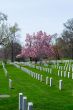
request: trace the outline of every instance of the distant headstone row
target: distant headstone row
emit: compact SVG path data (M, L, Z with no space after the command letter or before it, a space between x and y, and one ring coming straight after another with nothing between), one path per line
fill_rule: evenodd
M2 61L2 65L6 78L8 74L8 72L6 68L4 63ZM12 81L13 80L9 79L9 88L12 89Z
M73 80L73 73L71 74L70 72L62 71L58 70L58 75L59 77L63 77L72 78Z
M20 63L26 66L28 66L32 68L35 68L41 71L45 71L51 74L53 73L52 70L52 68L46 68L39 66L35 66L35 65L31 63L31 64L27 62L23 63L25 62L22 62ZM17 62L16 61L16 63L17 63Z
M2 61L2 65L6 78L8 73L7 70L5 67L5 65Z
M29 74L30 75L32 75L30 76L40 81L41 83L43 80L43 75L33 72L27 69L28 68L21 67L22 72L23 71ZM50 87L52 87L53 83L53 78L52 77L48 78L50 77L46 77L46 81L45 82L47 86L49 83ZM59 90L62 90L63 87L62 80L59 80ZM20 66L17 64L13 63L14 66L18 68L20 68Z
M20 62L20 64L24 64L22 65L28 66L32 68L34 68L38 69L42 71L44 71L51 74L55 74L53 73L53 68L59 69L58 70L58 74L55 75L58 75L58 77L62 77L71 78L73 79L73 65L70 64L70 66L68 62L68 64L65 63L66 66L59 66L59 63L55 64L57 65L52 65L51 68L46 68L39 66L35 66L34 64L26 62L24 63L25 62ZM15 63L19 64L18 62ZM45 63L45 65L46 65L46 64Z

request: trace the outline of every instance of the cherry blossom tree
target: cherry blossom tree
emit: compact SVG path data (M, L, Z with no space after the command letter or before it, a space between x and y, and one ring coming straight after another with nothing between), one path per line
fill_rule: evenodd
M24 47L22 49L20 57L21 56L26 57L26 58L30 58L30 61L32 59L36 60L40 60L45 58L49 58L53 56L54 54L53 48L51 42L52 36L51 35L47 35L46 32L38 31L40 32L35 33L37 34L33 33L33 35L27 34L26 37L25 43L26 42Z

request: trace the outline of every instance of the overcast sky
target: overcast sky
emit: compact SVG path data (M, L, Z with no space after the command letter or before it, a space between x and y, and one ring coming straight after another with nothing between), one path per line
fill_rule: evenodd
M73 18L73 0L0 0L0 12L2 12L8 15L8 20L9 24L13 24L12 25L16 22L17 22L21 30L20 34L21 34L22 37L25 37L26 33L28 33L32 34L34 32L38 32L36 31L42 30L50 34L58 33L59 35L62 32L63 28L63 23L65 23L68 19Z

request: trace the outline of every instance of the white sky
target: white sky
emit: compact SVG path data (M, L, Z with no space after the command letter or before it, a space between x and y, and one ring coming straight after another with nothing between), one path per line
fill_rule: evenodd
M0 0L0 12L2 12L8 15L8 23L12 25L16 22L17 22L21 30L20 33L23 38L25 38L26 34L27 33L33 34L31 33L36 32L38 32L36 31L42 30L48 33L48 34L52 34L56 33L60 34L62 32L63 28L63 23L65 23L68 19L73 18L73 0ZM23 41L22 42L25 40L23 39L22 39Z

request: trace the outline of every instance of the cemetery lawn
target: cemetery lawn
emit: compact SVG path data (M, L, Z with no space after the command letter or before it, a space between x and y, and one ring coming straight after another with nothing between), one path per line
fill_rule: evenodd
M5 77L5 75L1 65L0 66L0 94L7 94L11 96L8 98L0 98L0 110L18 110L18 95L21 91L24 95L25 96L27 96L28 101L34 102L33 103L33 110L73 110L73 81L70 77L70 79L66 78L60 78L62 79L63 79L63 89L61 92L58 88L58 84L60 77L59 79L56 75L52 76L54 80L53 79L53 83L54 83L52 87L50 89L49 85L46 85L45 82L41 82L33 78L26 73L21 70L17 68L12 65L7 64L6 66L8 73L8 77ZM13 82L13 88L11 89L8 88L8 78L11 78ZM31 69L31 70L41 74L44 74L44 79L46 75L45 76L44 72L40 72L38 71L40 70L30 68L28 67L25 68ZM53 71L56 72L56 70Z

